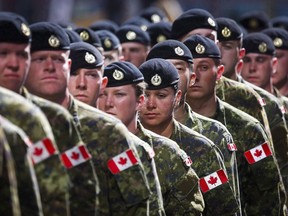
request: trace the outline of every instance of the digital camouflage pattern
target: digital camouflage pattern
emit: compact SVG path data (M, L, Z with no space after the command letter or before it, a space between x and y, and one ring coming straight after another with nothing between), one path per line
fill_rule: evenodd
M3 131L1 127L0 132L0 183L1 181L0 188L0 203L1 201L0 210L0 214L2 215L21 216L20 206L17 187L17 181L15 164L11 149L7 141Z
M0 87L0 114L6 118L11 122L22 129L27 135L32 143L38 142L44 138L49 138L54 144L55 149L58 151L58 147L56 146L52 130L47 119L43 113L39 108L28 101L21 96L7 89ZM35 165L34 167L38 182L41 197L41 201L43 209L43 213L49 215L67 215L69 211L67 200L68 184L68 178L67 173L60 161L59 154L55 154Z
M13 155L17 181L17 187L20 206L20 210L22 215L43 215L42 209L39 190L38 183L36 177L34 168L31 160L27 156L27 148L31 145L28 141L29 139L22 129L13 124L3 117L1 115L0 120L0 124L2 128L11 150L12 155ZM6 202L1 201L1 206L10 206L3 203ZM0 213L2 215L9 215L7 212L4 214L1 210Z
M283 212L283 203L280 203L278 189L280 182L280 176L278 167L274 156L270 156L250 165L245 158L244 153L249 150L266 142L271 146L271 144L262 125L258 120L238 109L218 99L218 104L216 112L212 118L219 121L225 125L232 135L234 141L237 145L237 160L241 194L241 200L242 210L248 215L281 215Z
M158 135L146 129L138 121L137 126L139 131L136 135L141 139L150 144L150 146L154 149L155 155L155 161L161 188L166 215L180 216L181 215L202 215L204 207L204 202L203 197L199 188L198 177L194 170L183 161L183 154L187 154L178 146L178 144L167 138Z
M174 120L174 129L170 138L178 144L190 157L193 162L192 167L200 178L204 177L222 168L226 173L226 170L221 153L217 146L204 136ZM204 198L205 203L205 207L203 215L232 215L236 213L239 209L230 181L202 194Z
M273 95L261 88L242 80L243 83L250 86L264 99L266 104L264 107L267 114L268 119L272 136L273 146L277 161L282 177L282 178L287 194L288 190L288 135L286 121L280 107L280 101Z
M67 170L69 178L69 197L70 211L72 215L95 215L97 207L98 199L99 188L98 187L98 180L96 175L94 166L92 160L87 160L87 161L71 168ZM22 95L27 99L39 107L46 116L51 126L55 140L58 146L60 152L63 153L68 150L76 146L84 144L82 140L74 122L73 118L67 110L61 106L57 104L36 96L29 94L26 88L22 88Z
M71 102L68 110L79 124L80 132L82 138L92 156L94 165L96 170L99 181L100 192L99 195L99 203L97 211L99 215L135 215L135 212L148 212L148 199L151 192L145 174L143 166L141 162L117 174L113 175L109 170L107 165L107 161L117 155L131 148L139 160L138 153L129 132L125 126L118 120L101 111L81 102L76 100L71 95ZM115 197L119 199L110 200L110 197Z
M272 141L270 129L270 124L268 120L267 114L263 106L260 104L261 96L251 88L248 87L242 83L232 80L222 76L220 80L217 81L216 86L216 95L223 101L228 103L252 116L258 120L262 123Z
M181 123L190 128L201 134L209 139L220 149L227 172L232 187L240 207L240 191L239 184L238 171L236 155L236 150L229 150L228 144L234 144L237 146L234 142L232 136L226 127L221 123L212 119L196 113L192 111L191 107L185 102L185 117ZM236 214L241 215L241 207L238 213Z
M279 90L274 87L273 95L277 97L279 101L280 104L280 108L284 116L286 122L286 126L287 126L288 120L288 99L287 97L282 95Z

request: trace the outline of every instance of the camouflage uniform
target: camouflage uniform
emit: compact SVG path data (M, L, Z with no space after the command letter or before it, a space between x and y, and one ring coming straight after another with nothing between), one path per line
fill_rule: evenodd
M288 99L287 97L282 95L279 90L274 87L274 93L273 91L274 97L275 95L278 99L280 103L280 108L282 112L284 114L285 122L286 120L286 124L287 126L288 118Z
M188 167L191 165L185 163L185 159L187 159L187 154L182 150L181 150L177 144L171 140L156 134L151 131L144 129L140 122L138 122L137 127L139 131L136 135L141 139L150 144L150 146L155 150L155 160L157 167L159 179L160 181L166 215L201 215L204 208L204 201L198 185L199 178L193 169Z
M140 161L135 165L114 175L108 170L107 161L117 155L131 148L136 157L139 161L139 156L129 133L124 125L118 120L101 111L94 108L72 98L72 95L71 98L70 105L68 109L78 124L80 133L89 150L92 155L94 165L98 175L100 188L99 201L99 215L145 215L149 213L148 208L148 199L151 193L144 171L143 165ZM110 198L116 197L116 200Z
M224 164L222 156L219 149L209 140L205 137L198 133L181 124L174 120L174 129L170 138L176 142L191 158L193 162L192 167L196 172L200 179L220 169L226 170ZM229 181L227 183L206 192L203 195L205 203L205 207L203 215L233 215L239 210L237 200L236 202L235 196L231 187Z
M96 204L98 203L97 198L97 193L99 193L98 182L94 166L92 160L87 160L82 163L67 169L70 181L69 195L69 199L71 215L94 215L97 208ZM24 97L39 107L43 112L46 116L50 124L57 144L60 152L63 153L68 150L74 147L83 145L83 142L77 129L75 125L72 117L68 111L60 105L53 103L49 101L33 95L29 94L25 87L21 89L21 90Z
M0 214L3 215L7 215L20 216L21 212L18 194L17 185L16 171L14 159L12 154L11 149L6 139L3 131L1 127L0 132L0 183L1 181L0 190L0 203L1 201L0 210Z
M215 114L212 118L223 123L232 134L234 141L237 145L237 159L241 192L241 198L242 210L248 215L281 215L283 207L279 200L278 185L279 187L280 179L279 170L274 156L270 156L258 161L258 162L251 164L248 163L244 156L244 152L249 150L264 143L268 143L270 146L269 140L261 123L254 118L222 101L218 100L218 106Z
M50 157L34 165L35 172L37 177L41 198L42 205L44 214L51 215L67 215L69 210L67 201L68 183L67 173L60 161L57 147L55 144L54 137L51 128L47 119L40 109L15 93L0 87L0 96L1 100L0 107L0 114L16 125L23 129L30 139L33 144L47 138L53 143L51 144L55 150L54 154L50 155Z
M35 172L31 159L27 155L27 149L30 144L28 141L29 139L22 129L13 124L3 117L0 117L0 123L2 127L6 137L12 153L15 162L15 166L17 182L18 193L20 205L21 213L23 215L43 215L38 185L36 177ZM4 202L1 202L3 206L8 207ZM8 215L7 213L5 214L0 215Z
M181 123L208 138L220 149L223 156L225 166L232 186L237 200L240 207L240 193L238 173L236 154L237 149L236 145L233 140L232 136L225 126L221 123L212 119L198 114L192 111L191 107L185 102L185 111L186 109L185 118ZM239 209L239 214L241 215L241 209Z

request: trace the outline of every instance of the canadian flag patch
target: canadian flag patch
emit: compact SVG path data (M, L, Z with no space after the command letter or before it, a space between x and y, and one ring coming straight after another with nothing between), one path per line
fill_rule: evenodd
M76 146L71 149L68 150L61 154L61 158L62 162L67 169L68 167L68 169L78 165L92 158L88 151L85 145L78 145L80 146Z
M266 102L264 98L259 98L261 99L258 99L259 104L263 107L266 105Z
M129 149L124 152L123 152L109 160L108 163L108 167L112 174L117 174L122 171L138 163L137 159L134 154L132 150L130 149Z
M186 152L184 150L180 149L179 152L180 156L182 160L188 168L189 167L193 164L191 163L193 163L190 157L191 156L188 156Z
M28 148L28 155L31 157L33 164L36 164L46 159L57 152L55 147L51 140L49 138L45 138L41 140L32 145Z
M235 143L227 143L228 150L231 151L237 151L237 147Z
M217 187L227 182L228 182L228 178L224 170L222 169L204 177L199 180L199 184L202 191L204 193Z
M268 143L264 143L251 149L245 152L244 154L249 164L253 164L273 154L270 148Z

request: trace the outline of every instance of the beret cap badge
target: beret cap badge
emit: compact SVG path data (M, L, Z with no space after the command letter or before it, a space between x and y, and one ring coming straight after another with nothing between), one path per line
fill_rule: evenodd
M265 53L267 50L267 44L263 42L260 44L259 44L258 48L261 53Z
M151 84L155 86L159 86L162 82L162 81L161 77L157 74L155 74L151 79Z
M86 52L85 57L85 61L90 64L95 63L96 59L95 59L94 55L90 54L91 53Z
M223 28L221 32L223 36L223 37L227 38L231 36L231 32L229 28L225 27L226 28Z
M129 40L134 40L136 37L136 33L132 31L128 31L126 35L126 38Z
M112 44L111 40L108 38L107 37L104 41L104 46L107 48L111 48Z
M22 23L21 26L22 33L27 36L30 36L31 35L30 28L24 23Z
M281 47L283 44L283 40L282 39L277 37L278 38L275 38L273 42L276 48L277 47Z
M116 80L122 80L124 77L124 75L122 71L118 70L114 70L113 74L113 78Z
M161 35L158 36L156 40L158 43L163 41L167 40L166 36L165 36L161 34Z
M152 22L155 23L162 21L161 20L160 16L157 14L153 14L151 17Z
M214 27L216 26L215 21L210 17L209 16L208 20L207 20L210 25Z
M183 56L184 54L184 52L182 48L178 46L179 47L177 47L174 49L176 54L179 56Z
M89 38L89 33L86 31L82 31L80 34L80 36L83 41L87 41Z
M199 44L195 47L195 51L199 54L203 54L205 51L205 47L203 45Z
M48 40L48 42L50 46L55 48L60 46L60 42L58 38L56 36L52 35L51 35Z

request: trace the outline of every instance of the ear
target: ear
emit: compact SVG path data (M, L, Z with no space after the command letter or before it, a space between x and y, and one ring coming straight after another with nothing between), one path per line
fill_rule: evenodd
M237 63L235 67L236 71L237 74L241 74L241 73L243 66L243 61L241 58L238 63Z
M241 48L239 51L239 59L241 59L245 56L246 52L245 48Z
M196 81L196 74L197 73L193 72L192 71L190 79L189 86L190 87L194 85Z
M219 65L217 68L217 75L216 80L219 80L221 77L223 73L225 68L224 69L224 65Z
M108 76L107 78L106 76L102 78L102 79L101 88L100 86L101 91L105 89L108 83Z
M278 64L278 59L275 57L273 57L272 62L273 73L272 71L273 74L276 72Z
M180 103L182 95L182 91L180 90L179 89L176 93L175 97L175 101L174 108L178 107Z
M143 94L139 96L137 102L136 110L139 111L141 108L145 103L145 97Z

